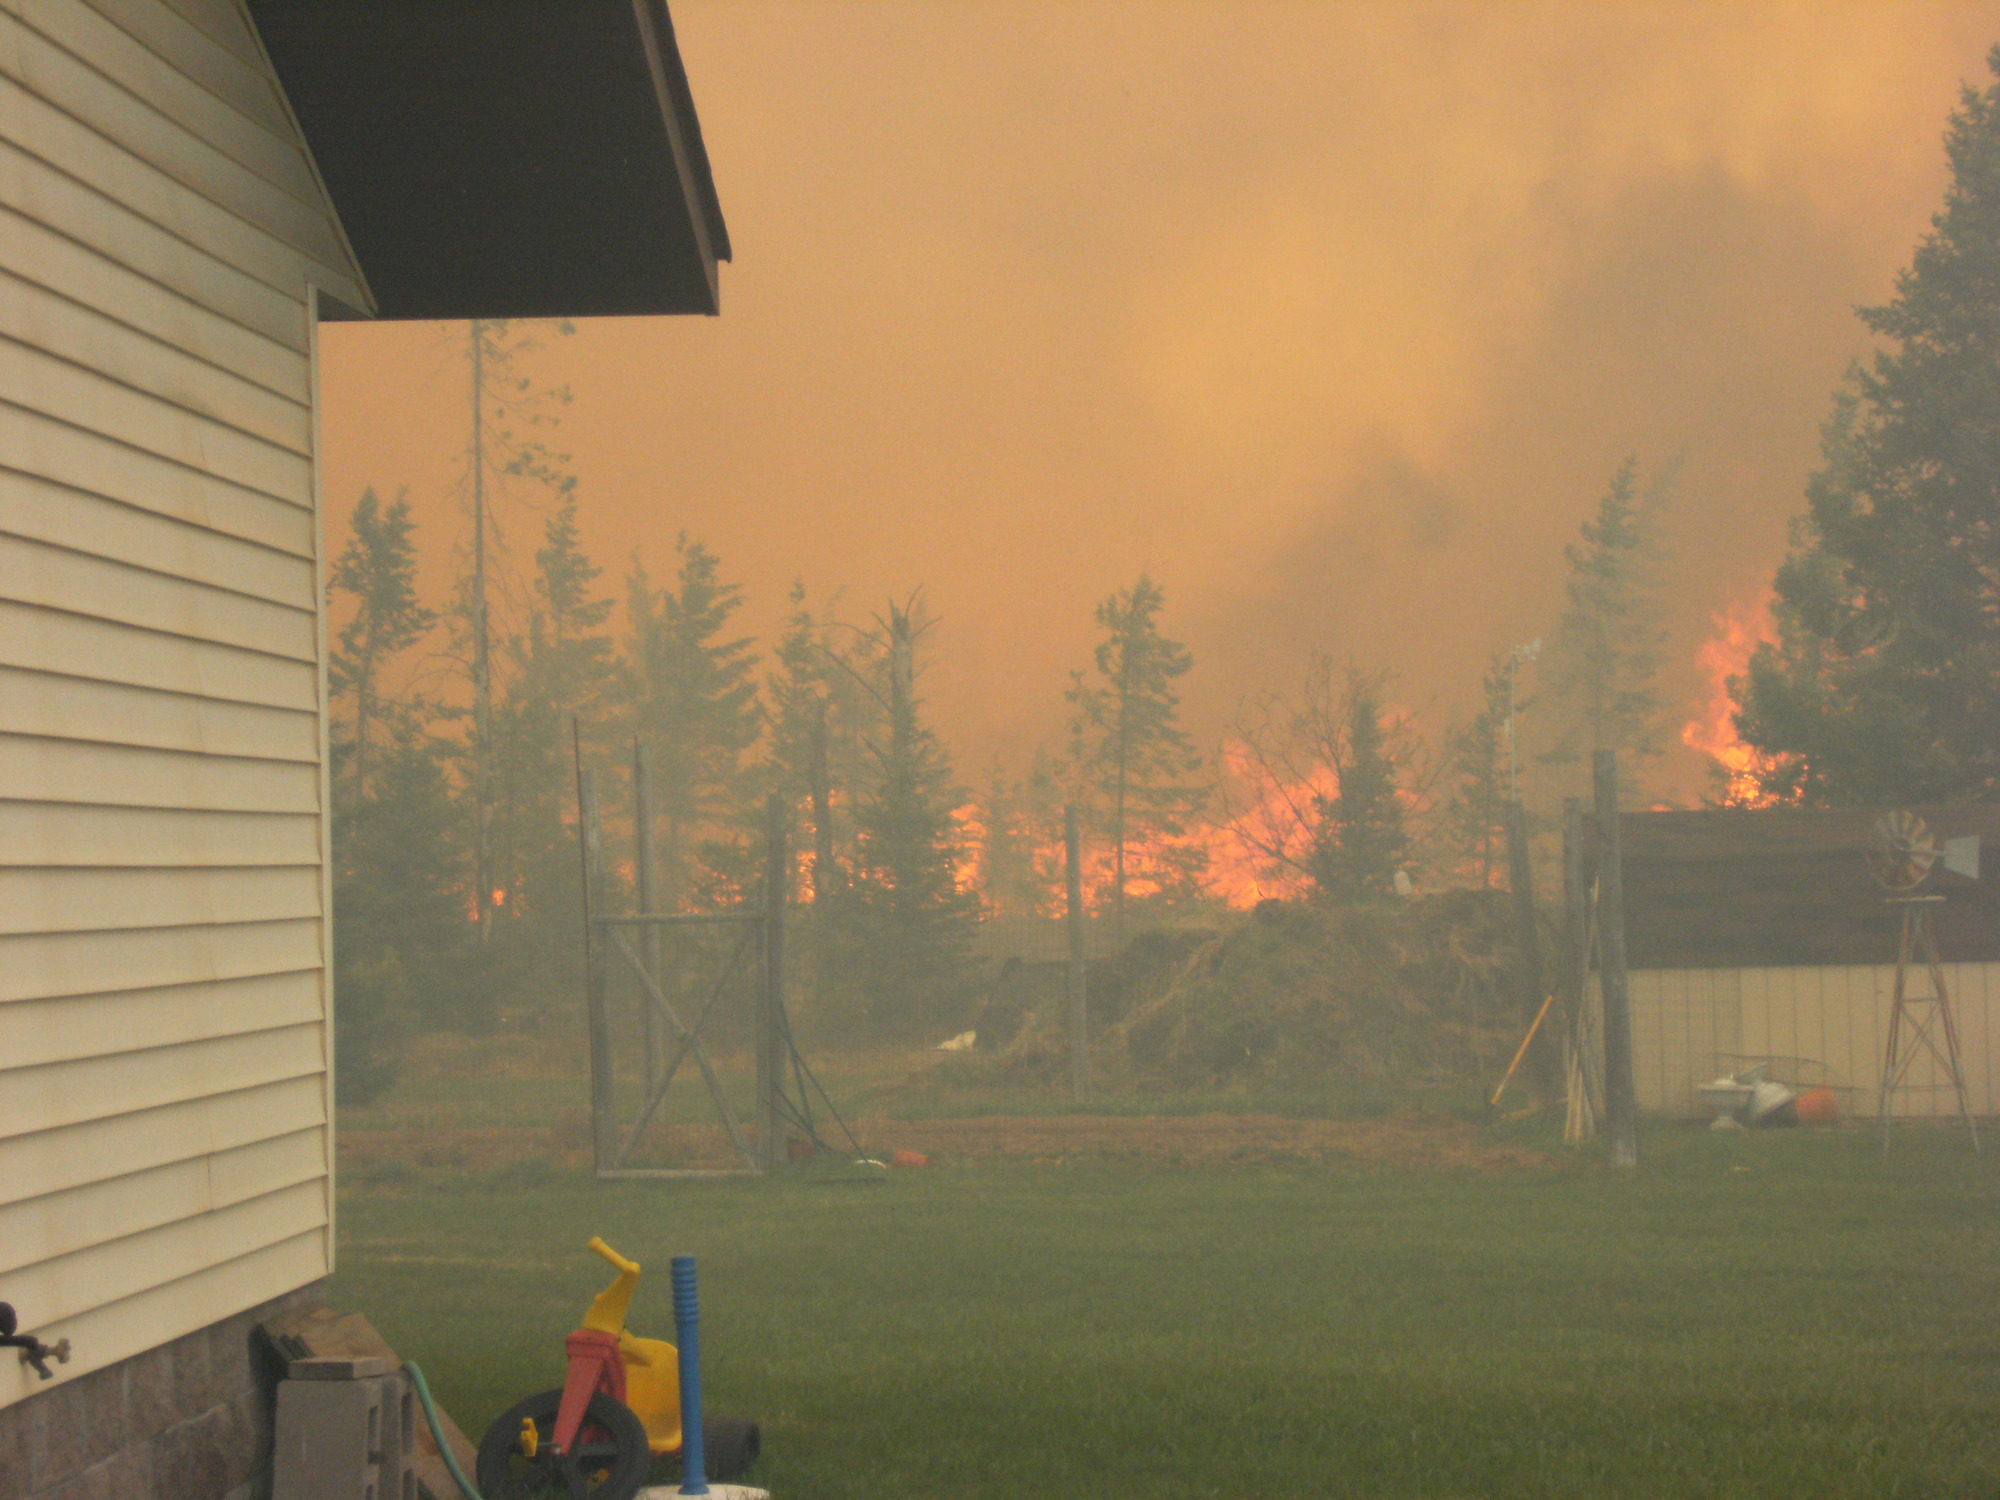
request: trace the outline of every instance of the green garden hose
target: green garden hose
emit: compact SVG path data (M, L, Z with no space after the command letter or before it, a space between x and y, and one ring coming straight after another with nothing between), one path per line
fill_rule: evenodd
M421 1369L414 1361L404 1360L403 1367L410 1377L426 1416L438 1450L449 1472L467 1500L483 1500L459 1466L451 1445L443 1429L442 1422Z

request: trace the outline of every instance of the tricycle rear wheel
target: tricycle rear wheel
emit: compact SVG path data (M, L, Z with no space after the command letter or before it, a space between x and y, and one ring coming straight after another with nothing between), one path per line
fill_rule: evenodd
M630 1500L646 1482L651 1453L643 1423L627 1405L602 1391L592 1394L573 1451L557 1457L550 1447L564 1392L558 1388L531 1395L504 1413L488 1428L477 1451L476 1482L485 1500ZM523 1421L532 1420L540 1437L533 1458L521 1451Z

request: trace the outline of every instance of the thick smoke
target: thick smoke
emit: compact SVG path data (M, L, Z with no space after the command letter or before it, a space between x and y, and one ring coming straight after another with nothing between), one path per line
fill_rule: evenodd
M1469 704L1487 654L1546 631L1560 603L1562 549L1623 457L1684 462L1670 587L1676 658L1664 684L1694 714L1706 690L1695 656L1713 615L1757 593L1783 546L1833 384L1865 343L1852 306L1885 297L1943 190L1943 118L2000 33L2000 5L1785 7L763 5L678 0L675 13L740 260L725 270L722 319L589 324L550 345L545 370L577 392L560 443L576 456L587 542L614 578L636 548L659 573L681 528L703 537L751 592L755 628L774 628L795 575L820 595L843 587L857 617L921 581L944 620L926 692L965 769L1059 736L1066 672L1088 659L1093 602L1151 568L1197 658L1188 703L1203 736L1218 735L1240 699L1293 683L1314 646L1394 668L1403 698L1438 719ZM442 596L462 379L447 333L344 325L326 333L328 490L337 524L364 484L411 487ZM1691 754L1674 771L1687 792L1701 780Z

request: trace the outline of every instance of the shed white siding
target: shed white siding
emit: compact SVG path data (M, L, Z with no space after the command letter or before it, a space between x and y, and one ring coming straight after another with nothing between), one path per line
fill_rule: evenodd
M1872 1117L1877 1108L1895 968L1891 965L1724 968L1634 971L1630 976L1635 1076L1642 1110L1687 1118L1699 1113L1695 1087L1720 1075L1769 1059L1775 1077L1833 1087L1844 1111ZM2000 963L1946 963L1943 970L1961 1045L1961 1065L1973 1114L1987 1117L2000 1112ZM1957 1101L1942 1068L1921 1053L1894 1100L1894 1114L1911 1117L1956 1115ZM1906 981L1910 994L1929 994L1928 974L1913 969Z
M331 1269L323 625L314 480L313 288L360 309L370 302L255 33L236 0L0 0L0 1293L38 1333L73 1341L72 1379L305 1284ZM12 1361L0 1362L0 1406L32 1393L39 1383Z

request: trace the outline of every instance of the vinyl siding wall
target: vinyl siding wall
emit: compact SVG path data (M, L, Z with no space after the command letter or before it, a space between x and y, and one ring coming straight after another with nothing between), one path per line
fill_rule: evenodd
M1872 1117L1877 1109L1895 969L1892 965L1634 971L1630 976L1636 1081L1642 1110L1682 1118L1700 1114L1694 1088L1722 1074L1769 1059L1774 1076L1793 1082L1833 1086L1844 1112ZM1961 1046L1961 1066L1972 1111L1981 1117L2000 1113L2000 964L1947 964L1942 967ZM1944 1071L1925 1053L1911 1066L1893 1103L1893 1113L1905 1117L1955 1116L1958 1103ZM1928 973L1913 969L1905 982L1911 995L1929 994Z
M72 1379L312 1281L331 1266L323 633L315 494L311 288L363 309L369 302L248 20L233 0L0 0L0 1294L43 1336L73 1340ZM0 1406L32 1394L39 1384L11 1360L0 1362Z

